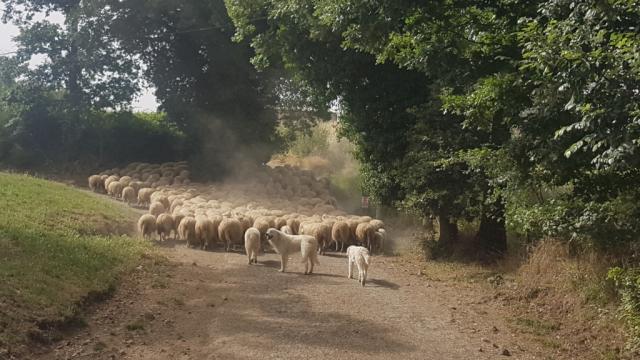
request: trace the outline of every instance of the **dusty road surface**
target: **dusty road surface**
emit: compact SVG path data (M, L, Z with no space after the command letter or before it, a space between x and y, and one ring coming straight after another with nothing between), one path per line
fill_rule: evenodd
M170 262L140 267L110 299L94 308L87 317L87 326L74 332L34 358L41 359L502 359L533 359L538 351L509 331L508 326L492 315L496 305L465 290L446 283L432 283L403 269L398 258L374 257L367 286L362 289L356 281L346 279L346 260L343 254L321 255L317 273L309 276L302 275L299 254L292 257L288 274L278 273L279 261L275 253L259 256L259 264L249 266L243 253L208 252L185 248L183 244L164 244L160 250Z

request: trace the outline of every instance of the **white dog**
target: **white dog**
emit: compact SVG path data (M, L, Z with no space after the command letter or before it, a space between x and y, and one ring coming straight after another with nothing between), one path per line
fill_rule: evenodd
M288 235L274 228L269 228L265 234L265 236L276 251L281 257L281 267L280 272L285 272L288 256L294 253L301 252L302 261L305 265L305 275L312 273L314 265L319 265L317 254L318 242L313 236L303 235Z
M355 263L357 266L359 274L359 281L364 288L367 276L368 268L370 264L370 254L368 249L364 247L360 246L350 246L347 248L348 266L348 278L351 279L352 275L353 264Z

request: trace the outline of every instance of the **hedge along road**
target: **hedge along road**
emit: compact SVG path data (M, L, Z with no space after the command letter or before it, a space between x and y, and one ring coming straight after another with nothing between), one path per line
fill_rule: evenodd
M112 298L101 304L87 317L87 326L51 347L46 353L34 357L40 359L364 359L494 359L509 357L520 359L538 358L540 349L510 331L499 315L499 306L471 288L442 282L431 282L420 276L407 272L400 258L374 257L366 287L346 278L347 266L344 254L320 255L320 264L313 275L305 276L297 254L292 257L287 273L278 273L279 257L273 253L260 256L258 265L249 266L245 255L239 252L225 253L218 249L212 252L188 249L181 243L165 242L160 250L170 261L143 265L116 292Z

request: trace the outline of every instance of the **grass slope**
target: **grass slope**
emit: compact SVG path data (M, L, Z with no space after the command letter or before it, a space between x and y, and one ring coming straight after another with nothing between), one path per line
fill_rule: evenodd
M61 184L45 181L22 175L0 173L0 350L24 343L27 337L38 339L47 324L62 322L74 317L82 301L94 295L104 293L113 288L119 274L135 265L147 248L145 244L129 237L103 234L126 233L133 229L133 213L126 207Z

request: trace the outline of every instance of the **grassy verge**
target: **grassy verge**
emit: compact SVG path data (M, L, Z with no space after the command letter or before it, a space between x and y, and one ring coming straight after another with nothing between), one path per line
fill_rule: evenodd
M83 302L112 290L120 274L138 263L148 246L125 235L104 235L109 234L128 234L133 228L133 214L126 207L61 184L45 181L22 175L0 173L0 326L0 350L19 351L18 346L30 340L47 341L46 330L53 325L67 323L75 318Z
M420 251L419 241L414 239L416 248L406 248L396 260L411 274L420 274L419 278L428 282L440 282L456 285L472 294L474 299L488 299L490 317L503 317L511 332L532 344L532 348L551 359L637 359L639 354L633 349L625 349L625 332L617 311L618 303L611 283L607 279L607 270L613 261L593 253L570 254L565 244L551 240L542 241L524 256L519 249L513 249L512 253L497 263L488 265L456 259L425 260L423 256L418 255ZM475 322L477 318L470 318L467 322Z

